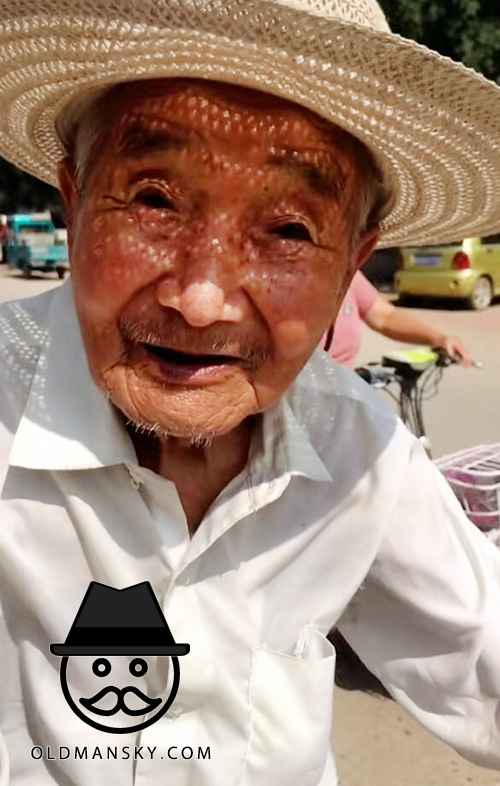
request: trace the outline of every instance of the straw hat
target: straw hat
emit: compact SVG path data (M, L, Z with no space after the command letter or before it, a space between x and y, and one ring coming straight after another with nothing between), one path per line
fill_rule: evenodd
M63 152L55 130L56 117L75 96L121 81L174 76L206 78L252 87L295 101L348 130L372 149L395 183L396 205L384 223L381 245L423 244L491 233L500 228L500 88L476 73L417 44L391 33L376 0L0 0L0 154L24 169L49 182L56 183L56 169Z

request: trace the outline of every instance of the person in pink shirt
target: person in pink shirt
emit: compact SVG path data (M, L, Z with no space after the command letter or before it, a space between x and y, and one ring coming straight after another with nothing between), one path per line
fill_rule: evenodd
M446 335L410 315L405 311L395 307L381 297L376 289L359 270L354 277L339 310L335 323L323 337L322 345L337 362L350 368L354 368L361 344L362 336L362 321L374 330L397 341L443 348L451 355L466 366L472 365L472 358L460 338Z

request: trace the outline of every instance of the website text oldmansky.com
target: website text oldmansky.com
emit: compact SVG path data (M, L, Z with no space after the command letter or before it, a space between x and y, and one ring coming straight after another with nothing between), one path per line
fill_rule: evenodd
M36 760L44 759L49 760L64 760L68 759L81 760L114 760L165 759L175 760L180 759L188 760L193 759L202 760L211 758L210 746L194 748L190 746L172 746L159 752L156 747L142 746L92 746L76 746L71 748L67 746L60 746L54 747L50 746L44 747L38 745L31 748L31 757Z

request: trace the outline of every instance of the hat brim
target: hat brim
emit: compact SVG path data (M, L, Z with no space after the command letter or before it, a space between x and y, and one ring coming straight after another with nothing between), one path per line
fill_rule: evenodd
M267 0L227 0L143 3L120 0L96 10L97 2L75 0L72 4L57 0L1 0L2 69L0 79L0 154L43 180L57 184L57 166L64 154L54 127L58 114L75 97L119 82L166 77L196 77L242 85L287 98L336 123L363 141L373 151L390 175L395 189L395 206L384 222L380 245L415 245L494 233L500 227L500 88L475 72L399 36L332 19Z
M77 645L53 644L49 648L53 654L61 656L88 656L107 655L111 656L116 655L135 656L139 655L176 656L180 656L188 654L190 650L190 644L179 644L164 646L129 646L91 645L85 646Z

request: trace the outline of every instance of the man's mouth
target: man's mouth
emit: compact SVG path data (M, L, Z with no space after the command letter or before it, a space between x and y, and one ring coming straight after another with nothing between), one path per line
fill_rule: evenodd
M140 343L147 353L167 363L187 367L209 367L225 365L229 364L234 365L242 362L239 357L222 354L198 354L174 349L152 344Z
M216 353L197 353L144 342L140 342L134 346L139 348L139 358L152 373L154 377L159 378L162 383L185 386L210 384L225 377L236 367L246 367L245 360L235 355Z

